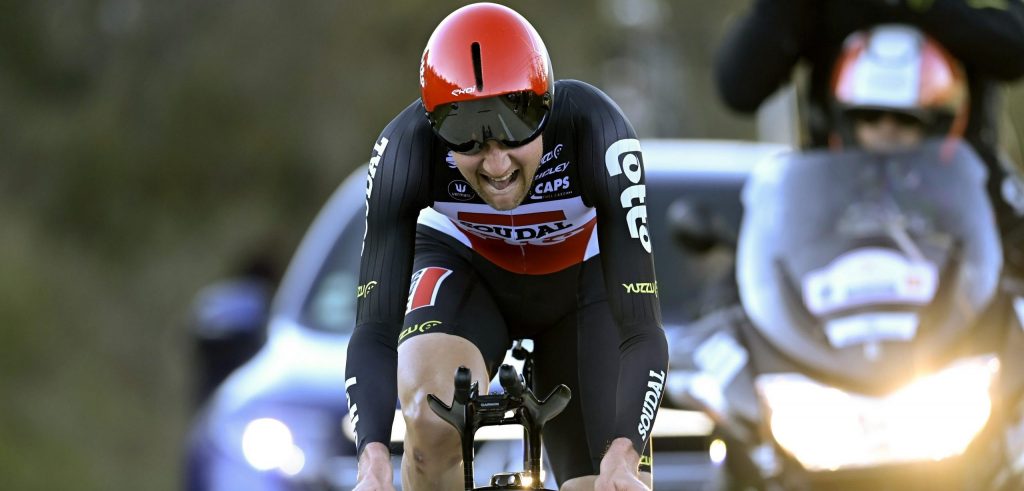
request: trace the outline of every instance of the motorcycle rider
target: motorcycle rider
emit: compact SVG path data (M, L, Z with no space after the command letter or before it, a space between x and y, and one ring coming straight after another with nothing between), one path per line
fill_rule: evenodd
M650 431L660 402L667 361L667 344L662 328L646 218L643 158L634 130L619 108L601 91L577 80L554 81L546 48L534 28L514 10L486 2L458 8L437 26L424 51L419 74L421 96L387 125L374 147L367 178L366 217L356 324L348 349L346 385L359 454L359 490L393 489L389 444L396 398L407 426L401 472L403 489L460 489L463 481L458 433L429 409L427 394L451 401L455 369L467 366L483 392L514 338L533 338L536 393L543 398L556 384L569 384L573 396L566 410L545 427L544 443L560 489L642 490L650 487Z
M844 40L855 31L883 23L900 23L918 27L948 49L963 65L971 101L963 134L989 168L988 192L995 209L1009 263L1024 273L1024 194L1019 170L1005 158L998 146L999 83L1017 80L1024 76L1024 0L754 0L751 9L737 21L725 38L716 55L714 78L721 98L730 109L751 114L777 89L788 82L797 64L806 63L810 68L803 118L807 134L805 143L812 148L827 146L837 123L830 108L831 74Z
M830 106L836 123L830 138L830 147L837 148L849 145L877 152L893 152L911 150L929 136L961 138L967 118L968 98L964 72L960 64L939 44L916 28L898 24L887 24L856 32L847 38L833 70Z

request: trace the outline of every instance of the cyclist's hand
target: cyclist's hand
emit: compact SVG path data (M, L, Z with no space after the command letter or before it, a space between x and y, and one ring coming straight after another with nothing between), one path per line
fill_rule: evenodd
M384 444L377 442L367 444L359 458L358 467L357 484L352 491L394 491L393 474L389 450Z
M650 488L639 479L637 470L640 457L633 447L629 439L621 437L614 440L602 460L600 466L600 474L597 479L594 487L595 491L649 491Z

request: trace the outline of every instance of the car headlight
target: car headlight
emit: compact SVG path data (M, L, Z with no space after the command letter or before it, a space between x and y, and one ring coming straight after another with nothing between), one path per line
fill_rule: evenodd
M254 468L261 471L268 471L274 469L278 469L287 475L294 476L301 472L305 464L305 453L295 444L291 430L282 422L273 418L261 418L250 421L245 427L242 437L242 452L247 462Z
M771 432L777 443L809 470L814 471L920 461L935 461L962 454L990 417L992 405L989 390L999 370L999 361L995 356L988 355L959 361L938 372L922 377L886 397L861 396L818 383L803 375L792 373L758 376L756 384L769 410Z

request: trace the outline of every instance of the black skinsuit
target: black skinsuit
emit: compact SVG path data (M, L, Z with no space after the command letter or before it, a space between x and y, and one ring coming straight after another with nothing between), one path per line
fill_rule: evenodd
M421 102L415 101L386 127L373 150L367 188L367 228L361 262L360 284L374 287L360 289L356 327L349 346L346 369L347 389L360 453L368 442L389 442L396 397L396 345L413 336L439 332L461 336L475 344L493 371L514 338L534 338L538 395L557 383L566 383L574 391L570 407L545 428L545 442L558 481L598 473L602 453L613 438L629 437L639 454L644 455L667 368L667 343L662 329L646 216L643 159L634 131L617 106L596 88L575 80L555 83L553 110L543 134L543 156L524 203L511 211L496 211L476 196L450 158L449 151L428 125Z

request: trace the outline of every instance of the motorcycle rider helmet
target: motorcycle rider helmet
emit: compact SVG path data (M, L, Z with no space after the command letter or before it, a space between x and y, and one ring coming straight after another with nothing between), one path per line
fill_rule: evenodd
M968 92L965 73L959 62L935 40L913 27L896 24L886 24L853 33L845 41L832 71L831 90L836 143L855 144L854 122L858 120L873 122L887 114L903 124L917 124L921 126L926 137L944 136L950 138L961 138L967 122Z
M462 153L476 153L487 140L494 139L509 147L521 146L530 142L542 132L552 107L554 84L550 59L545 46L539 35L526 19L512 9L492 3L476 3L455 10L439 24L429 39L421 60L420 71L421 100L430 124L436 133L452 150Z

